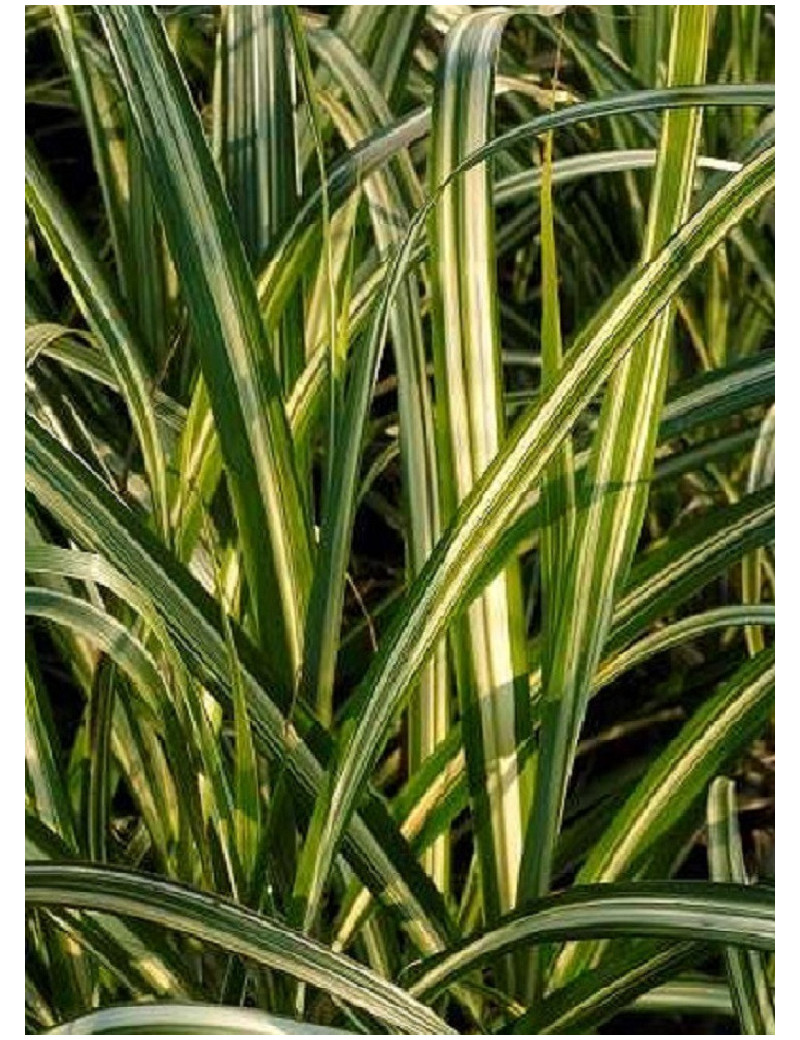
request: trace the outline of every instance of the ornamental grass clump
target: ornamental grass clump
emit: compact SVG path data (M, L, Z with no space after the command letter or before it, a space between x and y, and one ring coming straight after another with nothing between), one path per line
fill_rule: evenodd
M530 7L28 6L26 10L26 1027L28 1032L411 1033L774 1032L773 766L774 632L774 7L727 5Z

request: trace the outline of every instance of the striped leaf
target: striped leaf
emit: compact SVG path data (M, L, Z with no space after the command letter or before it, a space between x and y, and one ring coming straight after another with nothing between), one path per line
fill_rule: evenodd
M651 263L638 270L595 318L572 349L556 388L523 416L446 531L388 631L356 698L355 724L343 744L325 791L317 802L296 885L307 920L314 917L331 862L347 822L394 717L438 637L466 599L484 557L514 515L587 402L711 247L773 187L774 152L768 151L746 167L681 229Z
M36 863L26 866L26 900L29 905L63 906L129 916L187 933L203 941L221 945L266 966L277 968L370 1012L380 1020L406 1032L454 1033L437 1015L396 986L350 960L268 918L226 900L149 875L127 871L70 864Z
M149 482L157 524L163 535L168 533L165 461L158 430L144 357L115 293L73 217L61 198L32 147L26 144L26 200L81 311L104 351L125 400L141 446Z
M768 950L774 947L774 893L751 886L672 881L578 887L540 901L524 912L514 915L494 929L417 967L408 991L419 998L429 999L466 974L511 950L538 943L583 938L647 935L719 943L734 942L737 946Z
M562 584L558 621L547 653L553 669L546 674L545 701L536 774L535 801L527 834L523 892L540 896L549 890L552 854L559 828L572 760L585 713L589 686L608 630L616 591L624 580L641 527L667 373L672 312L670 304L661 310L643 337L613 375L606 392L576 521L574 540ZM643 262L650 261L688 215L700 129L700 110L668 112L664 118L643 252ZM675 8L667 78L670 85L703 80L708 42L709 10L701 5Z
M138 1034L151 1034L156 1031L169 1034L201 1034L288 1035L347 1034L343 1031L266 1014L253 1008L234 1008L210 1004L182 1004L170 1002L163 1004L140 1004L107 1008L92 1012L50 1031L54 1035Z
M189 668L201 683L208 684L225 704L231 707L230 670L225 641L219 626L219 610L193 577L170 556L101 482L31 419L27 422L27 487L80 543L104 555L127 579L147 592ZM354 869L378 896L384 895L389 904L401 906L415 940L423 950L438 949L448 934L445 910L379 802L373 800L364 810L369 823L357 818L343 850L352 860ZM330 743L298 705L289 734L291 754L287 756L286 714L292 703L271 676L262 659L237 635L237 644L257 748L278 763L285 760L288 776L301 806L316 796L323 776L322 764L330 753Z
M432 409L426 371L425 350L418 292L410 276L399 288L390 314L390 329L398 375L399 442L408 530L408 568L411 578L420 571L432 549L441 527ZM348 93L358 120L349 117L343 107L327 102L333 121L348 145L353 144L377 123L388 122L391 116L375 84L336 35L317 32L310 41ZM419 687L409 707L409 766L414 772L446 736L449 722L449 692L445 646L442 642L421 675ZM364 184L375 238L380 253L386 260L400 243L409 218L405 196L417 201L420 191L408 155L400 153L397 170L378 171ZM313 677L312 640L320 640L320 664L316 665L322 679L322 659L328 659L327 680L330 684L330 658L335 656L335 622L331 622L332 603L309 635L308 656ZM426 859L426 868L443 892L448 889L449 847L447 840L438 841ZM323 524L318 575L332 574L335 541ZM332 528L339 520L338 569L348 547L343 533L347 531L346 516L325 518ZM326 592L329 603L335 595L335 587L329 582ZM309 622L316 617L311 609Z
M731 947L724 952L732 1000L744 1035L775 1035L774 1008L763 957L759 952ZM723 777L717 777L709 787L707 803L708 851L711 880L722 882L749 883L745 868L737 818L735 784Z
M497 453L504 439L504 427L491 192L491 166L476 166L447 186L432 214L430 226L433 280L435 390L443 515L449 521ZM453 649L477 847L479 851L484 912L490 920L514 906L522 844L522 828L527 809L526 784L516 747L529 729L524 646L525 632L518 567L514 560L477 597L453 632ZM445 182L465 157L485 144L492 134L493 83L500 37L509 13L496 11L467 16L449 33L439 65L434 105L430 179L432 189Z
M160 22L151 8L99 8L97 12L109 41L145 155L167 237L185 297L234 499L258 631L288 689L293 687L300 661L305 608L311 572L309 537L278 380L272 364L243 247L238 234L196 112ZM277 625L274 605L276 596L280 607Z
M655 760L593 848L578 877L582 883L610 882L630 874L637 861L680 821L717 772L740 753L760 730L772 711L775 676L774 651L766 650L740 667L731 679L720 686L695 713L661 755ZM591 957L591 951L571 948L564 951L554 969L554 979L563 980L574 975Z

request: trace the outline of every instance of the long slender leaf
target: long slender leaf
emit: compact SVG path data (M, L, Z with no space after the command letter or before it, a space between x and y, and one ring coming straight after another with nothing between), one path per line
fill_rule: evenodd
M558 621L548 655L553 671L545 673L545 708L538 756L534 806L527 833L523 888L526 895L542 895L549 889L552 859L574 752L584 716L591 677L599 659L613 608L614 596L630 564L645 508L647 483L651 471L660 409L665 391L672 308L667 305L610 379L593 445L587 482L578 513L574 541L563 581ZM700 129L698 109L665 114L642 256L648 262L688 215ZM674 14L668 74L669 85L704 79L710 15L706 6L677 7Z
M107 1008L92 1012L50 1031L54 1035L147 1034L155 1032L173 1034L203 1034L288 1035L347 1034L343 1031L265 1014L253 1008L235 1008L209 1004L191 1004L166 1003L162 1004L140 1004Z
M311 570L310 543L277 376L268 357L267 345L245 256L194 107L158 18L151 8L99 7L97 13L106 32L142 143L170 247L186 299L234 498L260 636L270 650L288 688L292 688L300 661L303 623ZM275 594L280 605L279 623L275 624Z
M78 541L104 554L129 581L146 590L192 671L230 705L230 673L224 639L219 630L219 611L194 579L146 531L137 520L86 467L69 454L32 419L26 425L27 486L46 508L53 511ZM448 934L444 909L403 841L399 840L384 808L376 801L364 807L368 824L360 819L354 820L352 843L346 840L344 848L359 876L380 896L383 892L389 904L399 905L421 949L437 949ZM287 771L301 800L316 796L323 774L320 760L326 760L331 746L310 721L302 706L298 706L293 720L309 743L303 742L292 727L287 734L286 717L291 702L265 670L265 663L250 651L244 652L244 640L236 638L257 746L279 763L287 754Z
M76 301L106 353L117 382L125 397L142 450L159 528L165 535L168 531L165 462L158 431L144 359L118 301L91 249L49 178L33 147L26 144L26 202L33 212L63 275L69 284Z
M771 189L774 152L769 151L749 165L687 223L651 263L638 271L603 309L573 347L556 388L522 418L437 545L425 569L413 585L361 687L357 700L357 722L342 748L324 795L318 800L298 877L298 895L306 905L306 920L314 917L335 849L391 722L438 636L465 600L471 578L479 571L482 558L515 513L528 488L533 485L586 402L651 321L661 311L692 268L724 234Z
M773 1035L775 1031L775 1020L773 1004L763 958L759 952L729 948L724 952L732 1000L744 1035ZM717 777L709 788L707 804L708 844L710 871L713 881L748 884L736 815L735 784L723 777Z
M646 953L635 946L599 969L582 974L573 983L558 990L513 1023L510 1032L525 1035L553 1035L584 1032L594 1029L620 1011L627 1008L636 997L672 977L704 953L706 949L698 943L679 943L666 946L648 944Z
M217 897L151 876L127 871L67 864L33 863L26 867L26 899L30 905L68 906L130 916L182 931L283 971L374 1014L378 1019L409 1032L432 1032L448 1034L453 1032L439 1017L398 988L342 955L335 954L320 944L275 921Z
M31 798L38 817L51 828L65 843L65 847L74 850L77 846L77 838L73 813L63 775L56 757L58 747L50 709L34 660L26 661L25 692L26 743L25 748L26 772L31 788Z
M543 899L530 908L462 946L419 966L408 991L420 998L430 998L456 980L505 952L530 944L580 938L647 935L721 943L731 942L738 946L770 950L774 945L774 893L749 886L674 881L577 887L565 893Z
M408 569L412 577L421 570L441 530L433 418L425 362L425 351L417 288L409 277L399 288L389 320L398 374L399 435L405 508L408 518ZM345 525L339 526L340 542L328 537L327 525L334 527L335 522L326 518L321 537L321 550L318 569L319 608L311 597L308 641L309 683L316 672L326 688L330 688L336 624L330 619L337 602L337 587L333 581L347 548L344 538ZM412 771L429 756L446 735L449 721L449 689L445 645L440 643L431 662L423 672L409 711L409 758ZM344 85L360 118L361 127L338 107L329 106L335 125L350 145L362 130L389 119L389 113L375 85L336 36L317 33L311 42ZM376 241L380 253L388 258L401 241L408 218L404 194L416 201L420 193L408 156L401 154L397 177L392 170L378 171L364 185ZM449 847L446 839L436 843L425 865L441 890L448 891ZM314 659L314 648L319 642L318 663Z
M608 97L590 100L532 120L499 135L472 155L464 167L476 165L490 156L539 134L585 120L696 105L774 104L774 87L764 84L710 84L702 87L675 87L658 90L626 90ZM315 224L321 216L321 193L319 189L304 205L292 226L266 259L258 279L259 298L267 309L268 322L272 313L279 313L315 248ZM333 205L342 200L377 167L427 133L430 127L431 112L423 109L401 119L388 128L377 132L328 172L328 192Z
M718 771L741 751L759 730L771 712L775 678L773 650L766 650L745 664L702 705L662 754L655 760L643 778L617 813L601 839L594 847L578 877L583 883L610 882L625 876L640 857L677 823ZM567 948L554 970L555 979L563 980L577 972L575 948ZM590 956L584 950L582 960Z
M482 164L448 185L432 214L435 395L444 517L450 519L500 448L504 433L491 194L491 168ZM514 560L479 594L454 632L453 645L476 838L479 850L484 911L491 920L514 905L522 844L522 822L527 812L526 783L517 754L518 741L529 730L528 701L524 678L524 625L518 567ZM463 18L448 36L440 64L434 103L430 180L433 188L446 181L461 160L484 144L491 135L493 81L500 38L509 13L492 11ZM468 264L460 264L459 256L469 256Z
M53 23L90 138L95 169L97 173L107 217L123 296L127 296L132 288L129 266L129 222L126 210L128 187L128 165L124 145L121 141L113 94L108 83L87 58L74 5L52 5Z

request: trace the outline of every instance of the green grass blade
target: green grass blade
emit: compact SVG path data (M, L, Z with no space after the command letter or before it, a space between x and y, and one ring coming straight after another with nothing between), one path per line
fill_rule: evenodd
M408 529L407 557L409 573L413 576L420 571L440 532L439 507L432 408L425 368L425 352L418 290L410 278L399 287L389 320L398 376L399 441ZM351 117L341 106L328 103L334 124L350 146L377 123L389 121L390 116L383 99L368 74L338 37L331 33L315 33L310 41L345 88L358 118ZM439 645L432 661L423 672L409 710L409 767L414 772L447 734L449 715L446 647ZM421 194L407 154L397 170L376 171L364 184L376 244L382 257L387 258L399 244L409 216L403 196L415 199ZM426 859L426 868L443 892L448 886L448 842L439 841ZM309 634L309 658L314 640L326 639L329 645L320 648L320 660L333 656L333 626L328 619ZM321 554L319 567L321 575L331 563ZM336 590L329 585L325 595L333 597ZM323 535L322 546L334 545Z
M329 426L327 467L322 509L332 508L329 501L333 460L337 449L338 427L343 395L343 358L338 347L337 325L338 311L331 225L331 210L324 150L322 116L304 28L297 5L287 5L286 13L306 105L319 175L322 209L322 267L325 289L329 357L328 374L329 381L328 420ZM324 690L318 706L325 723L330 715L330 697Z
M130 129L128 145L129 173L130 247L129 269L136 272L128 293L132 316L147 352L155 385L166 377L174 346L169 335L170 297L168 281L171 275L162 229L158 217L156 202L141 145L135 131Z
M301 655L304 616L311 573L311 557L308 522L304 514L280 389L268 349L246 258L196 112L158 17L150 8L101 7L97 12L111 45L112 52L143 147L167 237L189 311L189 316L220 438L242 538L244 557L260 637L270 650L288 688L293 687ZM280 606L276 625L275 596Z
M773 354L766 352L729 365L723 370L708 373L688 382L668 396L662 416L660 438L667 439L679 435L688 427L703 422L712 423L775 397L775 360Z
M449 520L501 447L504 431L491 193L491 167L484 165L473 168L447 187L431 216L430 233L432 247L435 389L443 514ZM514 906L522 843L522 822L527 811L525 782L517 755L518 740L529 729L528 700L525 687L524 622L517 565L514 560L471 605L452 636L460 700L485 914L491 919ZM449 33L440 63L434 103L430 182L433 189L445 181L462 160L490 139L495 67L500 38L509 13L488 12L467 16Z
M750 625L756 620L765 625L775 625L775 606L735 606L714 608L682 619L671 624L667 624L634 643L627 649L611 656L597 667L593 684L592 694L602 686L609 684L625 672L633 669L657 654L692 640L711 631Z
M153 727L148 725L143 713L137 713L132 696L116 697L112 734L112 753L128 786L148 840L148 850L154 862L167 868L171 861L171 852L178 834L177 793L166 763L164 750Z
M87 820L86 827L89 858L103 863L108 860L107 836L111 795L111 777L112 764L111 743L115 698L116 675L113 663L101 661L95 675L88 708L89 779L86 812Z
M772 710L775 676L774 651L766 650L737 670L733 677L719 687L693 715L666 749L653 763L593 848L578 877L581 883L611 882L630 873L641 857L674 827L697 800L714 775L744 749L760 730ZM568 946L553 969L554 980L561 981L574 976L591 955L591 950L578 951Z
M286 14L282 9L258 5L229 5L222 11L217 61L218 92L214 113L218 139L216 144L228 194L248 257L254 260L268 250L293 219L298 203L298 184L294 113L293 108L295 90L291 36ZM276 369L283 370L276 357Z
M344 366L346 345L340 333L347 329L349 314L338 316L328 182L324 161L321 131L321 115L303 27L295 8L292 15L292 29L302 68L316 154L321 178L323 255L322 264L327 332L325 339L328 360L326 368L328 388L327 403L328 432L326 446L325 480L319 541L320 547L311 593L307 620L306 643L301 685L306 698L315 706L323 725L330 725L333 713L333 693L337 648L340 631L348 547L342 534L343 520L352 508L344 498L337 480L339 454L346 450L342 442L347 430L347 419L344 407ZM350 226L347 270L352 270L352 238L355 228ZM345 273L344 296L349 296L350 275Z
M99 349L93 346L94 342L84 331L50 322L38 322L25 325L25 364L27 369L33 365L40 356L60 356L57 350L57 344L72 340L78 341L81 347L85 347L97 356L98 373L102 371L106 379L114 383L114 376L110 366L104 365Z
M540 900L524 912L513 915L494 929L420 965L415 971L409 992L421 999L429 999L466 974L510 951L538 943L615 936L659 937L668 939L695 940L768 950L774 949L774 893L751 886L714 884L702 882L674 881L574 887L566 892Z
M168 696L156 663L149 653L125 626L97 607L87 601L46 588L28 587L25 594L25 609L28 616L42 618L57 624L66 626L93 643L109 655L132 680L147 707L154 717L158 717L160 704Z
M80 543L102 554L136 587L145 590L181 652L187 668L230 709L231 705L230 674L224 638L219 629L219 609L196 582L89 470L32 420L26 422L26 480L28 489ZM380 802L368 798L359 817L355 819L342 850L359 876L388 906L401 906L413 940L425 951L439 948L451 932L444 907ZM322 765L330 755L330 740L312 723L303 705L295 705L294 728L286 729L286 716L292 702L281 686L272 680L264 663L237 633L236 640L245 682L257 750L279 764L286 758L288 738L293 742L287 759L287 774L299 807L306 806L318 793L324 775Z
M106 212L122 295L127 298L135 284L130 267L129 215L135 211L128 209L128 162L125 146L120 130L113 92L86 52L81 30L74 5L52 5L53 23L90 140L93 158Z
M419 32L424 22L426 11L426 5L388 5L387 10L387 22L378 42L372 61L372 73L383 94L386 98L390 109L394 110L405 85L405 76L412 59L412 52L416 44Z
M145 1034L151 1035L155 1032L168 1034L257 1035L321 1035L326 1034L351 1035L345 1031L279 1017L248 1007L229 1007L211 1004L170 1002L162 1004L140 1004L105 1008L90 1012L70 1022L49 1031L52 1035Z
M706 787L710 777L742 750L770 713L774 688L774 652L765 650L751 661L743 665L730 680L722 684L692 717L662 755L656 759L641 783L618 812L612 825L594 849L581 874L581 879L587 883L612 881L622 876L636 860L666 832Z
M652 1014L670 1013L676 1011L683 1015L712 1015L727 1018L736 1016L731 1004L727 985L709 980L691 980L687 979L665 984L638 998L631 1006L630 1011Z
M129 916L184 932L260 963L286 972L374 1015L380 1020L408 1032L454 1033L437 1015L397 987L345 957L271 919L229 901L154 876L127 871L67 864L34 863L26 866L26 900L29 905L64 906Z
M640 559L632 570L628 586L617 601L614 617L614 627L609 639L609 647L616 647L630 640L632 634L640 632L646 624L669 611L753 548L757 548L774 537L775 513L774 489L770 487L752 495L745 496L736 504L703 518L686 530L676 534L671 543L655 548Z
M550 131L539 144L540 165L505 179L496 189L497 200L508 198L507 192L527 182L538 194L540 223L541 315L539 327L541 386L546 391L556 383L563 363L563 349L559 292L558 256L555 231L553 186L560 177L553 160L554 135ZM573 533L575 484L572 437L568 435L544 473L539 494L541 519L538 543L541 644L542 670L549 674L548 652L559 599L560 560L568 555ZM555 109L561 51L561 36L557 36L549 109Z
M657 149L613 149L581 155L563 157L553 161L551 167L551 185L565 185L588 176L625 172L629 170L650 169L656 165ZM542 187L546 166L522 170L504 177L497 182L495 194L496 205L504 205L521 199ZM706 156L697 156L697 169L730 173L738 172L741 167L741 162Z
M144 358L117 299L89 244L47 175L31 146L26 145L26 200L81 311L105 352L127 405L138 437L150 486L157 526L164 535L168 535L168 514L166 506L166 471Z
M745 869L737 817L735 784L723 777L717 777L709 787L707 803L708 855L712 881L719 882L750 883ZM775 1020L773 1003L762 954L756 951L744 951L730 947L724 952L732 1000L744 1035L775 1035Z
M25 693L25 732L26 790L30 786L30 800L37 816L54 831L70 850L78 848L75 821L64 777L56 756L59 746L55 733L50 706L32 654L33 646L26 646Z
M540 493L541 509L541 527L539 539L541 615L542 671L545 678L551 674L550 656L560 606L563 561L569 559L575 527L575 477L572 439L569 434L544 474ZM563 351L558 281L558 267L552 192L553 170L553 133L545 136L539 197L541 226L541 284L542 298L541 339L542 389L546 391L556 384L563 364Z
M557 990L514 1022L509 1031L519 1035L541 1035L588 1034L618 1013L628 1008L633 1000L674 976L706 954L705 948L696 943L675 942L667 946L660 944L647 944L646 951L635 947L627 949L598 969L584 973L569 985Z
M235 780L233 806L236 845L247 888L256 880L254 875L258 849L261 838L261 799L257 763L247 703L247 697L237 650L225 604L222 573L215 547L211 541L213 534L210 523L205 525L210 537L206 540L212 555L218 601L221 605L220 618L230 668L230 686L233 698Z
M210 508L213 496L219 484L223 471L222 454L205 382L201 376L195 385L175 455L178 476L171 501L172 521L175 532L174 542L176 554L181 561L190 562L201 533L204 518Z
M637 270L591 322L570 353L557 386L522 417L440 541L384 637L380 651L363 682L354 707L354 725L343 743L323 797L318 801L298 875L297 893L306 906L306 914L313 917L339 840L392 721L438 637L464 603L486 555L512 519L582 409L654 317L662 310L693 269L725 234L772 189L774 181L774 152L770 149L743 169L681 229L651 263Z
M751 493L759 488L774 482L775 460L775 408L774 403L760 424L758 439L754 448L746 490ZM758 603L761 597L764 556L764 550L757 550L742 561L742 592L743 600L748 603ZM759 627L750 627L746 634L750 653L754 654L764 648L764 633Z
M219 41L219 102L215 116L221 127L220 151L226 183L249 259L254 263L269 250L295 218L299 203L299 167L296 125L296 83L291 31L285 10L281 6L249 5L228 5L224 10ZM302 293L298 289L287 302L270 334L273 356L286 396L301 372L305 358Z
M667 374L672 308L667 305L610 379L592 449L586 486L581 496L572 551L562 581L562 600L552 646L546 653L554 668L546 677L546 700L537 765L534 806L527 830L523 890L527 896L546 894L550 884L551 860L559 828L574 752L584 717L591 677L599 659L612 614L614 596L629 567L641 526ZM649 261L688 216L700 127L700 111L689 109L665 114L642 258ZM701 5L675 8L668 74L669 85L703 80L708 42L709 10Z

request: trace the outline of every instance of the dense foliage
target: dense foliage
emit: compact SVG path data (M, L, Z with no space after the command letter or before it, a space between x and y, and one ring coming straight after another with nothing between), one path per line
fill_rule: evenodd
M745 5L484 8L460 6L28 6L26 10L26 1029L38 1033L71 1022L70 1032L774 1032L772 719L774 682L774 8Z

